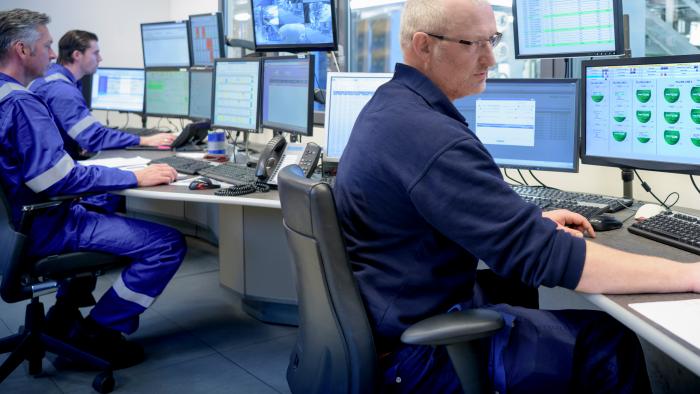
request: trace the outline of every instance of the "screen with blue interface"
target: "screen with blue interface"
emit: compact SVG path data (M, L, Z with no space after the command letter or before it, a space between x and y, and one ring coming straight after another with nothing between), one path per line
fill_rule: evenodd
M313 90L313 55L306 55L297 57L266 58L263 62L262 115L262 126L282 131L305 135L312 135L312 120L313 108L312 104Z
M189 44L188 40L187 21L181 22L150 23L141 25L141 30L145 67L190 67Z
M325 117L326 141L326 148L324 160L329 159L339 160L347 143L356 120L360 112L375 93L377 88L391 79L394 74L388 73L352 73L330 72L327 76Z
M132 112L143 112L144 80L144 69L99 68L92 76L91 105L92 109Z
M146 70L145 109L146 115L154 115L184 117L188 117L189 105L189 73L187 69L177 69L173 70Z
M287 49L291 51L315 50L336 50L335 16L333 0L252 0L253 27L256 50L262 50Z
M212 126L220 128L228 128L242 131L257 132L259 127L259 118L258 114L259 102L260 64L259 60L230 60L217 60L215 64L215 77Z
M589 0L585 1L561 0L515 0L513 10L515 34L515 58L523 58L593 56L620 54L623 50L621 7L621 0Z
M194 15L190 16L190 31L191 45L193 56L193 65L198 66L213 66L215 59L223 57L223 45L221 14L216 13L205 15Z
M500 167L576 172L578 168L578 85L575 79L494 79L487 81L486 88L482 93L457 100L453 103Z
M206 69L198 70L194 68L190 70L190 80L189 111L189 117L195 119L211 119L212 99L212 69Z
M585 103L584 136L584 163L684 172L698 171L700 163L700 60L695 56L677 56L673 57L662 57L615 59L584 62L583 67Z

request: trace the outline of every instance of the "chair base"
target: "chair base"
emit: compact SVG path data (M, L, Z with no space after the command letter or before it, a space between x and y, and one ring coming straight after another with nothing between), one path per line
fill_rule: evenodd
M0 353L6 353L11 352L9 356L0 367L0 384L18 367L27 359L29 366L29 374L35 376L42 372L42 361L47 351L56 355L65 357L84 364L93 366L98 369L103 370L93 381L93 388L100 393L110 393L114 387L114 381L111 364L102 359L44 333L45 318L43 305L37 298L33 298L27 306L25 316L25 325L20 328L19 333L0 339Z

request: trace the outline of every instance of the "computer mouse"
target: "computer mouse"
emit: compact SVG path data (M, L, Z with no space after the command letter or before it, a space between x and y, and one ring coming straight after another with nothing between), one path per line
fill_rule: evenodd
M601 214L593 217L589 219L589 221L595 231L607 231L611 230L618 229L622 226L622 222L613 216L605 214Z
M664 211L666 209L660 205L654 204L644 204L639 208L635 214L635 219L647 219L652 217Z
M205 177L201 177L192 181L189 185L189 190L196 190L215 189L220 188L220 184L214 184L210 178Z

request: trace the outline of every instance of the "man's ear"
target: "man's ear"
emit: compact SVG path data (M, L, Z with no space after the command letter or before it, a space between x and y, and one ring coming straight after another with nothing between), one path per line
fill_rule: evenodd
M80 59L80 58L83 54L78 50L77 49L72 52L71 57L72 61L75 62L75 61Z
M413 34L412 41L412 45L414 53L422 59L425 60L430 54L432 49L430 39L428 35L422 32L417 32Z

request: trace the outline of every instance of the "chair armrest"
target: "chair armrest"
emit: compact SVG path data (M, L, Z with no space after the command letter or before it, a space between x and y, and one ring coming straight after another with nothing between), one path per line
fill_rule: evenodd
M58 206L67 201L70 201L79 198L100 194L103 192L89 192L81 194L53 196L48 198L49 201L25 205L21 207L22 216L20 220L20 232L25 233L30 222L36 212L42 210Z
M504 321L499 313L491 310L481 309L471 309L462 311L444 314L431 317L414 324L404 331L401 337L403 343L418 345L448 345L470 341L490 336L503 327Z

